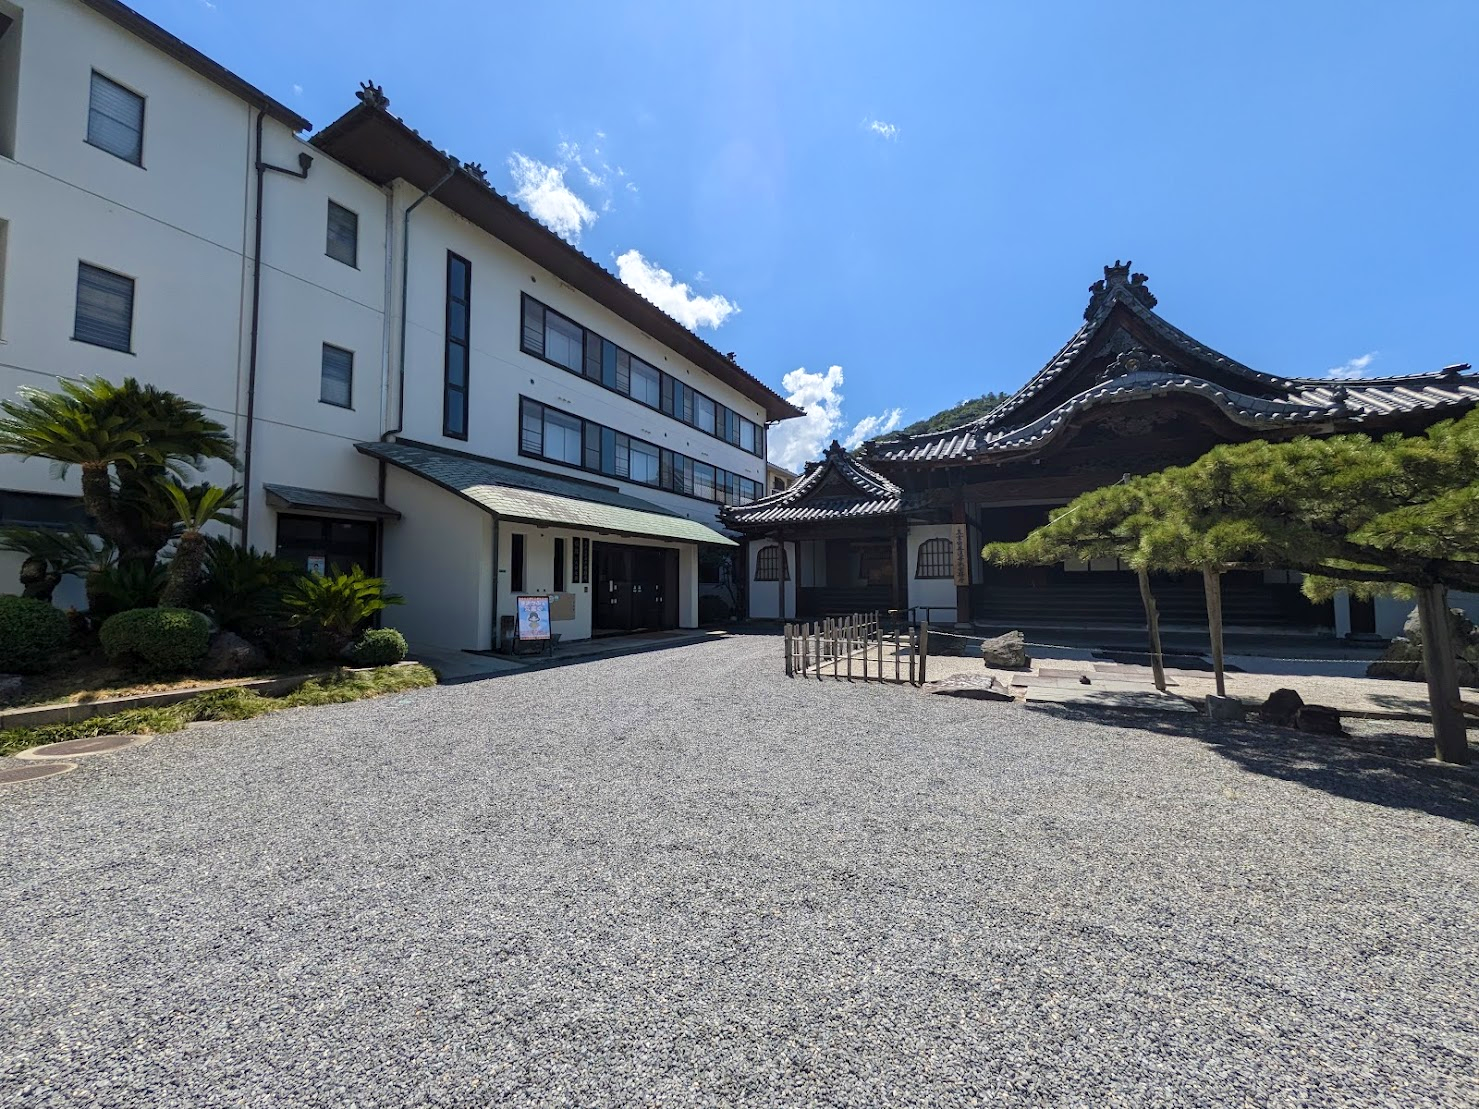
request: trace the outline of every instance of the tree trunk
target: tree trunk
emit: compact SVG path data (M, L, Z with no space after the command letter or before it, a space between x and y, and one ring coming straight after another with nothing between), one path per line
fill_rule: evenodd
M159 600L160 607L184 608L189 606L198 591L203 574L205 547L203 534L197 530L187 530L180 536L175 554L169 563L167 582Z
M1156 602L1151 590L1148 574L1145 570L1138 570L1137 574L1141 597L1147 619L1147 626L1151 649L1151 655L1154 683L1157 689L1163 692L1167 689Z
M1470 762L1466 722L1459 706L1460 695L1456 662L1456 652L1448 611L1447 586L1436 585L1422 588L1419 593L1419 614L1421 622L1423 659L1429 693L1436 758L1444 762L1466 764Z
M117 504L108 463L89 462L81 465L81 479L83 506L92 518L99 534L112 543L121 551L129 544L128 529Z
M1217 697L1226 697L1223 647L1223 633L1220 579L1221 571L1211 567L1204 567L1203 572L1216 690Z

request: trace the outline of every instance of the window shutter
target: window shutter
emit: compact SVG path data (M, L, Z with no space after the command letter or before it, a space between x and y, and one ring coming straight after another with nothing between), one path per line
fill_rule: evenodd
M357 266L358 217L356 213L330 200L328 206L326 244L326 252L328 256L350 266Z
M144 99L138 95L94 71L91 80L87 139L89 143L132 163L141 164Z
M74 329L74 339L121 351L130 351L134 285L134 280L84 263L79 263Z
M322 348L320 401L345 408L352 407L352 382L353 354L349 351L325 343Z

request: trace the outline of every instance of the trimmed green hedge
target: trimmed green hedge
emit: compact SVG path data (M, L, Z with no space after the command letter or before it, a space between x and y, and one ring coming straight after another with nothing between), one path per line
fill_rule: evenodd
M195 611L173 608L142 608L122 612L108 618L99 629L99 639L106 657L116 666L145 673L166 674L186 672L196 667L207 653L211 634L209 622L205 616Z
M14 595L2 595L0 599L0 671L25 673L43 670L52 656L67 643L70 633L70 625L66 614L46 601Z
M356 666L373 667L392 665L405 659L408 652L406 640L398 630L387 628L366 630L349 649L349 657Z

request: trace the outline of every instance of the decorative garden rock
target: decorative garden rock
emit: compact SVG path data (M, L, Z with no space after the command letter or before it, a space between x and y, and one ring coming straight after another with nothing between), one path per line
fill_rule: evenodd
M1343 727L1339 711L1333 707L1311 704L1301 705L1296 714L1295 725L1299 730L1314 734L1344 737L1347 733Z
M931 694L969 699L996 701L1013 701L1014 697L1009 689L993 676L961 673L927 684L926 691Z
M1026 651L1025 638L1022 632L1014 630L993 638L984 640L980 646L985 667L996 669L1025 669L1031 661Z
M1427 681L1423 657L1421 623L1418 611L1414 609L1404 624L1402 636L1392 640L1381 658L1371 663L1365 672L1368 677L1415 681ZM1479 687L1479 630L1461 609L1449 609L1451 633L1458 657L1457 666L1459 684L1470 687Z
M1265 723L1294 728L1299 710L1304 704L1302 697L1295 690L1284 688L1273 692L1259 710L1259 717Z
M21 675L0 673L0 703L7 703L18 695L23 685L24 680Z
M222 677L234 677L261 669L266 663L265 655L258 647L232 632L220 631L213 636L201 669L206 675Z

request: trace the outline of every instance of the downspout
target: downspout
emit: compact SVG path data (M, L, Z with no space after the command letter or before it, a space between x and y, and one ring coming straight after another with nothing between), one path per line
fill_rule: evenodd
M457 159L449 158L447 171L435 184L421 194L404 212L401 245L400 324L398 342L398 379L397 422L395 428L389 428L381 435L381 441L388 441L391 436L399 434L404 429L404 405L406 376L405 365L407 334L409 243L409 226L411 215L420 204L431 197L454 176L459 166Z
M264 179L268 170L306 180L313 158L304 151L298 155L299 170L294 170L266 163L262 159L265 108L259 106L255 129L255 172L256 176L251 314L242 476L244 496L240 517L242 542L248 545L252 494L251 475L257 366L258 362L264 201Z

